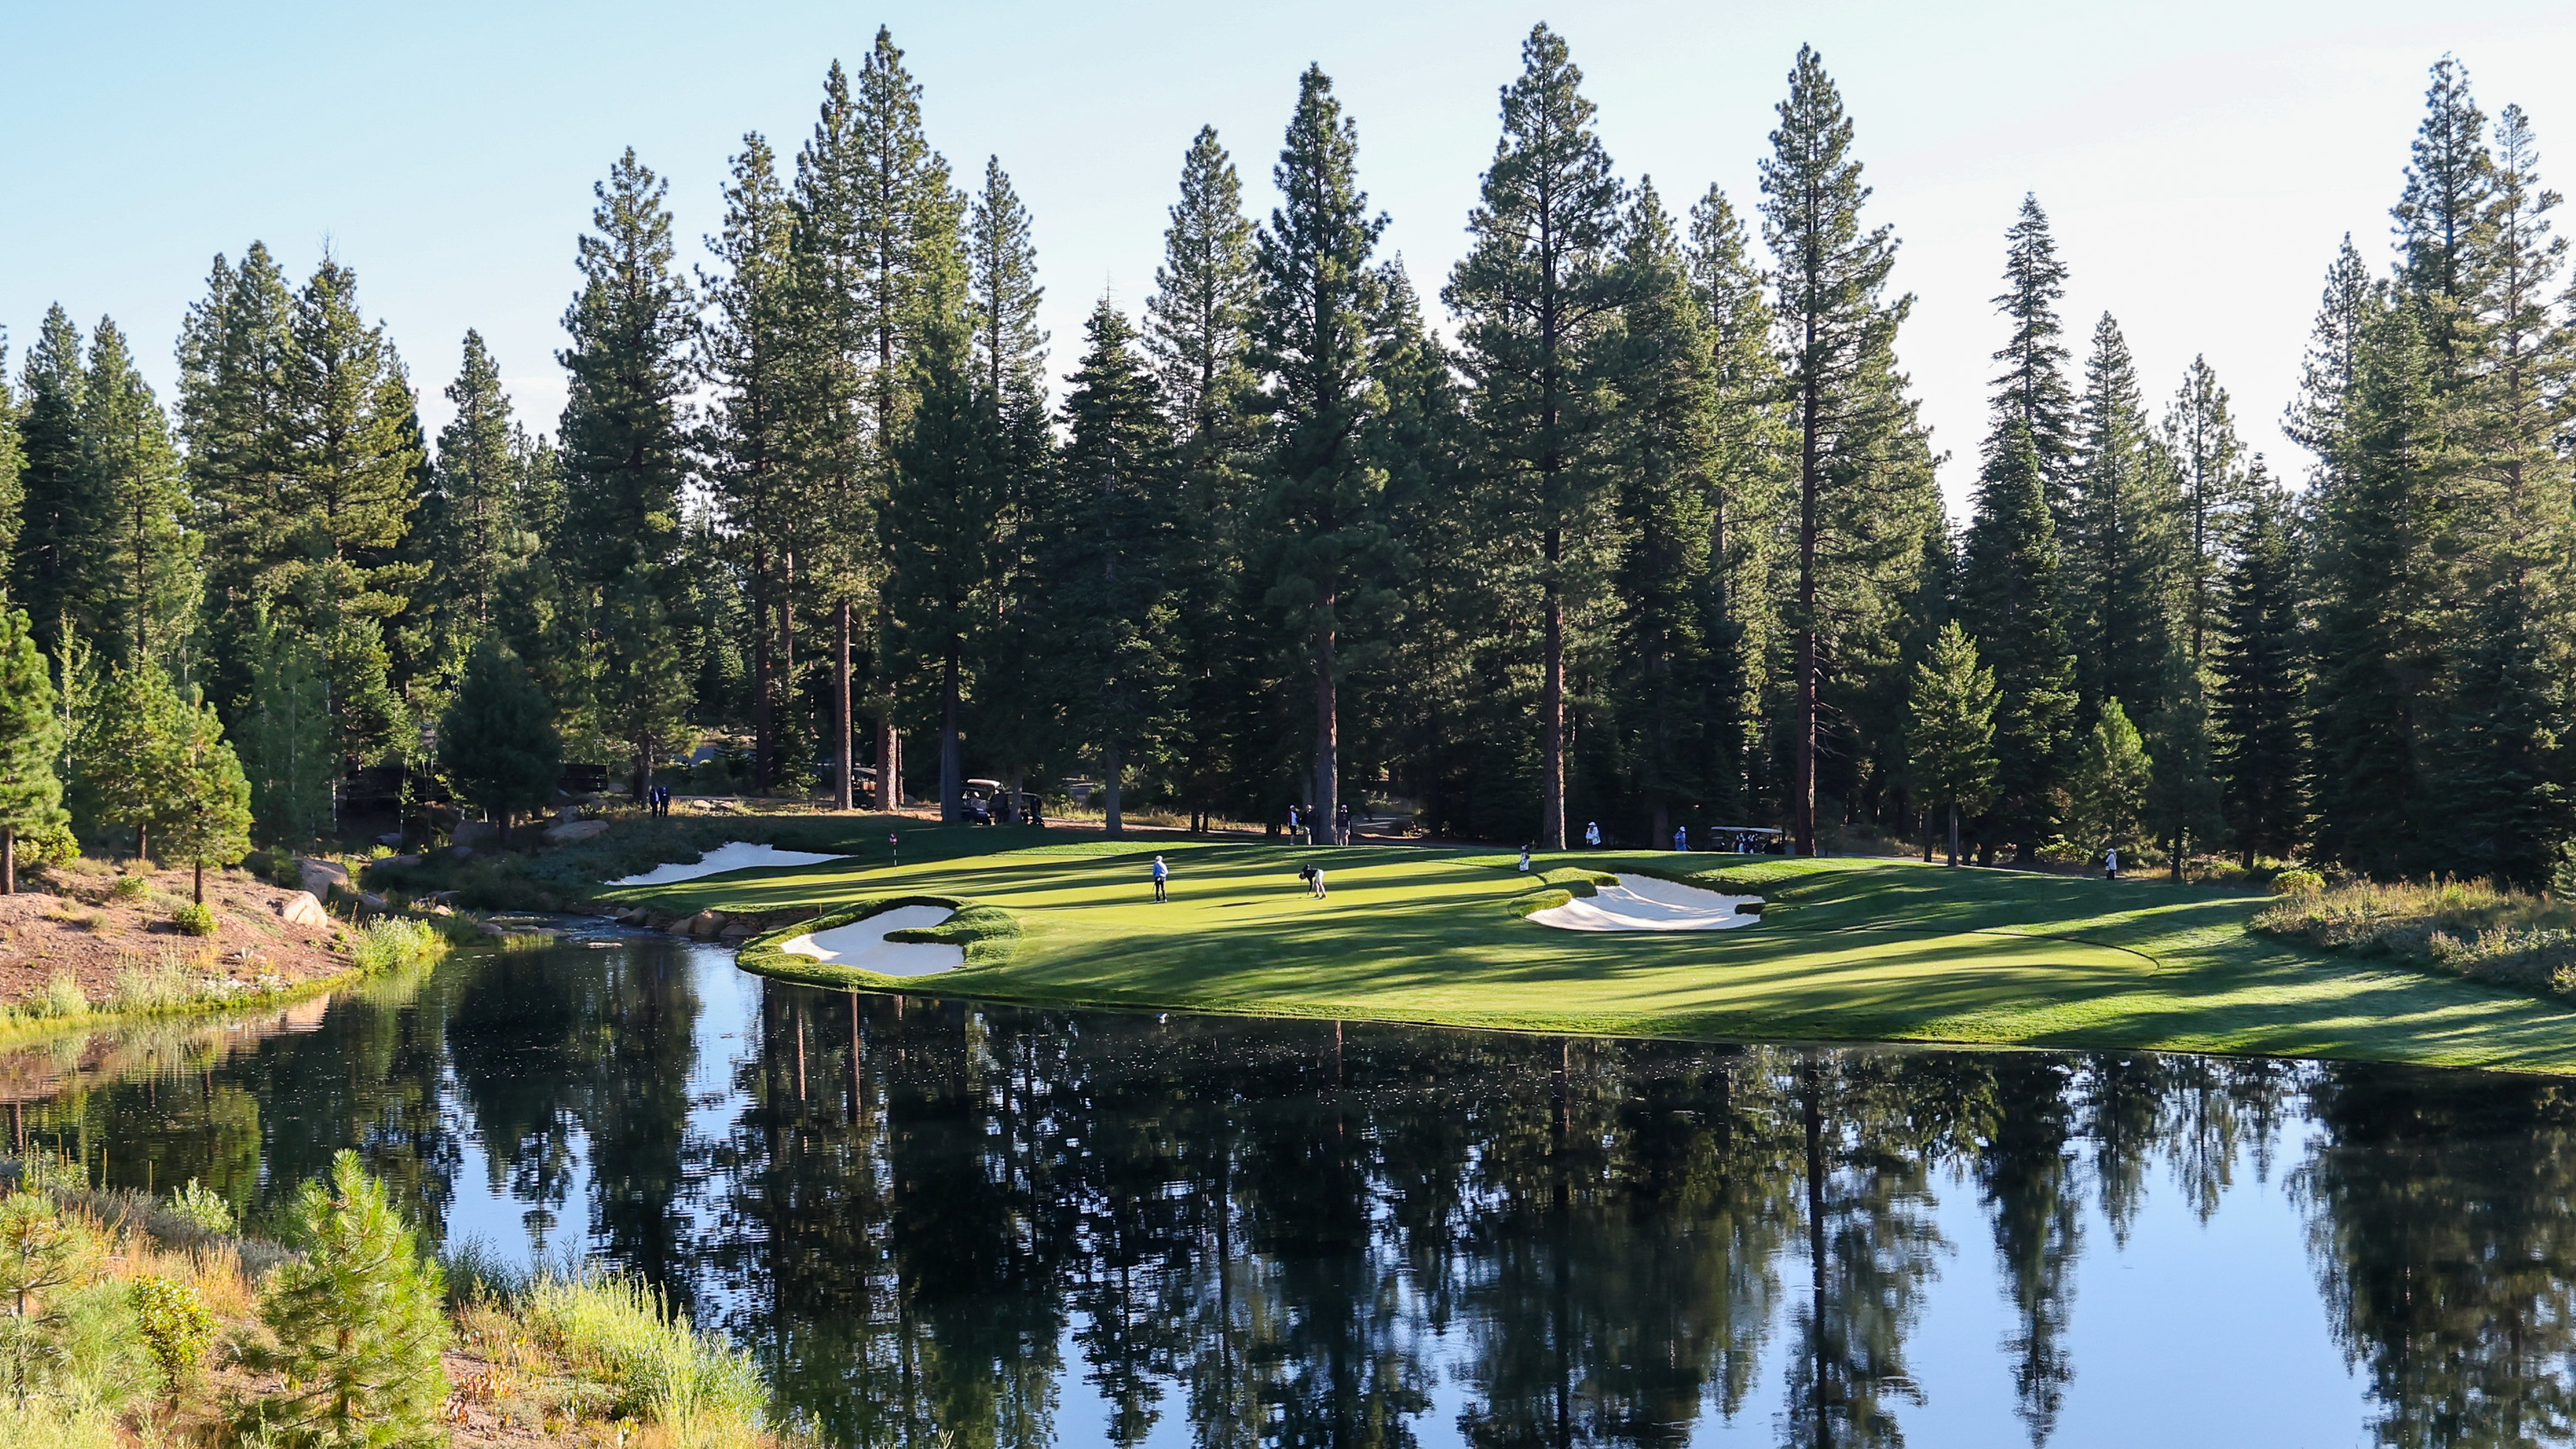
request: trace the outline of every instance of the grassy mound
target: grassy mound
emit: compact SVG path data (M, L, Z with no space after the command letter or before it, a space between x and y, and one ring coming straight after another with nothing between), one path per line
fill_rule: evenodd
M1545 858L1536 888L1508 854L1400 847L1304 848L1166 841L1012 851L874 869L797 868L658 888L660 909L851 911L902 897L978 903L1015 917L1021 933L1006 955L972 954L966 967L940 979L940 992L1030 1003L1364 1018L1541 1031L1747 1039L1854 1039L2216 1051L2576 1072L2576 1010L2392 961L2361 961L2249 929L2266 898L2241 891L1880 861L1586 851ZM1607 871L1651 874L1774 903L1761 924L1729 932L1579 933L1547 931L1515 917L1522 898L1574 887L1565 870L1588 881ZM1331 865L1331 898L1311 900L1295 871L1309 859ZM1152 900L1150 861L1159 851L1173 868L1169 904Z

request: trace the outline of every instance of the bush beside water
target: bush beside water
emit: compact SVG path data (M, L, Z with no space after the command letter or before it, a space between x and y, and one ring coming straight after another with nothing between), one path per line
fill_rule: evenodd
M691 1327L648 1289L616 1274L576 1268L517 1282L489 1266L463 1272L472 1289L456 1302L442 1297L440 1266L420 1254L382 1184L346 1152L334 1161L329 1188L308 1183L291 1224L301 1254L231 1234L232 1206L194 1181L163 1202L137 1192L90 1192L79 1165L45 1156L0 1165L0 1352L0 1433L14 1449L117 1449L139 1443L424 1445L446 1441L447 1382L435 1350L457 1340L465 1373L455 1397L502 1421L505 1437L574 1438L596 1425L600 1441L725 1449L777 1449L761 1428L768 1394L750 1357ZM339 1353L351 1341L368 1345L363 1364Z
M2576 994L2576 910L2552 899L2508 892L2482 881L2385 884L2361 879L2330 887L2314 872L2292 871L2275 879L2277 898L2254 917L2253 929L2347 953L2384 956L2484 983L2555 995Z

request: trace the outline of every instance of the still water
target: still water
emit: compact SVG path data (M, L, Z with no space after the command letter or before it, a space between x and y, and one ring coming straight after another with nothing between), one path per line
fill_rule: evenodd
M2557 1083L2471 1074L2188 1057L1605 1042L1315 1023L1053 1012L823 993L744 977L716 946L606 932L539 951L481 952L281 1016L105 1035L0 1059L13 1132L78 1153L117 1186L210 1182L259 1220L342 1146L357 1146L439 1236L523 1261L592 1254L641 1273L757 1353L788 1410L844 1445L2345 1445L2555 1444L2576 1436L2576 1112Z

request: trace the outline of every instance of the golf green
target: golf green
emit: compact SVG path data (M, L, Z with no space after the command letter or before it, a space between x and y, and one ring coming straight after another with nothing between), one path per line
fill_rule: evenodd
M1516 916L1508 903L1536 884L1505 854L1405 847L1310 849L1243 844L1084 841L890 866L863 861L769 870L603 894L675 912L825 910L876 897L936 894L1002 907L1023 932L1005 960L899 984L902 990L1015 1002L1353 1018L1590 1034L1899 1041L2186 1050L2576 1072L2576 1009L2406 968L2301 948L2247 930L2262 898L2243 892L1850 858L1810 860L1584 851L1536 862L1684 876L1764 894L1771 903L1761 924L1718 932L1586 933L1557 930ZM1153 901L1148 864L1159 851L1173 868L1169 903ZM1329 898L1311 899L1296 871L1306 862L1328 866ZM897 982L868 976L850 984L894 989Z

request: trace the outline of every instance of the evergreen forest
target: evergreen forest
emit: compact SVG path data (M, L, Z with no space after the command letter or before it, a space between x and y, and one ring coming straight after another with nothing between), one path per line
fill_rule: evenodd
M2060 316L2067 272L2039 197L1999 221L2000 331L1991 388L1969 516L1949 517L1899 346L1912 301L1890 287L1900 239L1871 209L1860 134L1819 54L1796 56L1751 197L1620 176L1567 43L1541 24L1500 96L1500 135L1451 273L1416 279L1382 247L1356 119L1310 66L1270 168L1278 206L1248 215L1241 164L1212 128L1185 145L1151 293L1133 314L1104 297L1074 340L1044 334L1032 219L998 158L962 174L933 146L922 93L890 35L825 76L813 130L788 153L744 136L703 250L675 237L666 181L630 150L600 179L563 320L561 416L520 416L480 335L439 364L454 420L426 436L417 377L337 256L297 277L260 242L215 262L176 339L176 397L154 395L119 324L48 311L0 382L0 556L30 710L0 738L11 781L56 752L63 789L14 811L22 852L151 839L245 793L252 837L286 847L333 838L361 774L450 789L502 816L543 805L557 760L636 789L715 744L739 791L883 806L906 783L961 819L970 778L1040 791L1091 780L1112 834L1131 810L1340 833L1343 807L1397 801L1433 836L1562 846L1594 820L1614 843L1714 845L1716 827L1777 827L1801 854L1865 839L1982 859L2303 860L2379 877L2474 875L2529 890L2567 884L2576 318L2529 118L2483 112L2455 61L2437 63L2394 203L2392 251L2349 239L2328 259L2281 471L2250 451L2215 371L2140 377L2117 319ZM184 808L156 798L196 777L134 762L216 752Z

